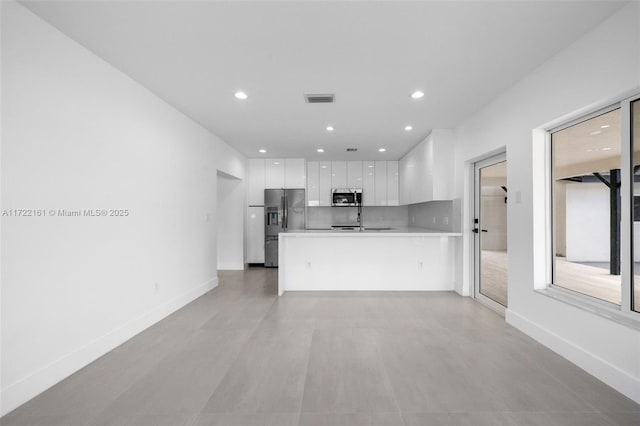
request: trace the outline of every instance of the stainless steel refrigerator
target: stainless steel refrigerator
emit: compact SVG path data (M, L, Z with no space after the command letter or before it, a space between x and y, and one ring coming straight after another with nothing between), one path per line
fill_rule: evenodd
M278 233L305 229L305 189L266 189L264 198L265 224L265 267L278 267Z

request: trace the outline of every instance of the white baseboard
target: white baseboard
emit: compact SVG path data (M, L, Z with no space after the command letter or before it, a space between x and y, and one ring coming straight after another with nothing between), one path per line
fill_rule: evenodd
M556 334L549 330L542 327L507 308L505 317L507 322L518 329L565 358L595 377L636 402L640 404L640 380L621 370L607 361L593 354Z
M221 262L223 263L218 263L217 268L219 270L244 270L245 266L244 262Z
M218 278L214 277L199 286L156 307L80 348L37 370L21 380L10 385L0 391L0 416L3 416L95 360L192 301L214 288L218 286Z

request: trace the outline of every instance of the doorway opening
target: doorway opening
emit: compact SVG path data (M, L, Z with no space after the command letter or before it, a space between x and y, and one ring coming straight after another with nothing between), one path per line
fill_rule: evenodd
M217 270L240 270L244 269L244 216L243 212L244 198L243 189L241 180L231 175L218 171L217 174L217 201L216 216L217 238Z

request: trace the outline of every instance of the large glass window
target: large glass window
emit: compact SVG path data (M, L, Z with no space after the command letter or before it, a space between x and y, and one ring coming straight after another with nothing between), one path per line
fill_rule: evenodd
M621 279L621 192L622 172L621 149L622 144L620 108L610 111L552 133L551 144L552 157L554 260L553 264L554 284L561 287L618 305L621 301L622 286Z

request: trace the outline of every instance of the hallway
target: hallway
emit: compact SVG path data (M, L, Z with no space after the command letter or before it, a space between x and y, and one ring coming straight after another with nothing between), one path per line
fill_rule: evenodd
M288 293L277 299L277 269L251 268L244 271L220 271L220 286L137 336L3 418L2 425L176 426L181 425L251 426L466 425L598 425L637 425L640 420L639 406L505 323L503 318L469 298L452 293Z

